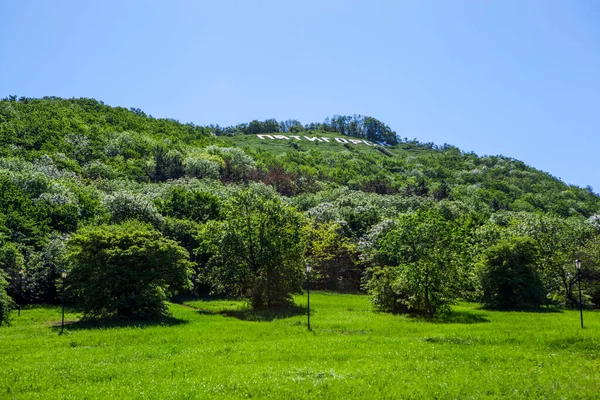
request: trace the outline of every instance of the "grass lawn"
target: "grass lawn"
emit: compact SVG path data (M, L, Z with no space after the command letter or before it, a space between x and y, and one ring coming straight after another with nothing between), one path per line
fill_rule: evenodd
M600 312L585 312L586 329L579 328L579 312L533 313L483 311L471 304L455 305L453 315L444 321L432 322L372 312L366 296L314 293L311 297L311 321L314 332L307 332L305 308L299 308L283 314L257 313L246 310L243 303L231 301L192 301L186 306L172 304L173 319L162 325L99 327L68 325L63 335L59 335L60 307L37 307L23 310L20 318L14 315L12 325L0 328L0 399L139 399L324 398L460 398L600 398ZM306 296L297 296L296 303L305 307ZM67 312L67 320L76 320L78 316Z
M348 151L343 144L335 141L335 138L356 139L358 138L343 135L323 132L316 132L311 131L297 134L302 140L291 139L261 139L254 135L220 136L219 140L236 146L242 148L247 148L252 150L265 151L275 154L279 154L294 151L338 152ZM411 155L428 154L434 151L407 143L400 143L397 145L387 148L392 154L405 157ZM361 155L368 154L373 154L386 158L373 146L369 146L365 144L349 144L349 148ZM312 137L328 138L330 142L309 141L304 136ZM295 134L282 134L289 137Z

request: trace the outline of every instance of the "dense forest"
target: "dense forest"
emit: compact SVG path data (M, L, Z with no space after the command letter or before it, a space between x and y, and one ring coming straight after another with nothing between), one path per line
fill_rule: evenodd
M286 306L306 282L305 266L311 266L311 286L331 291L365 291L371 295L374 310L436 316L458 300L476 301L494 309L533 309L546 306L578 307L577 284L580 277L584 307L600 307L600 197L589 188L574 187L514 159L501 156L479 156L446 144L441 146L401 137L375 118L364 116L334 116L321 123L267 120L227 127L184 124L174 120L153 118L140 110L111 107L93 99L21 98L13 96L0 100L0 322L6 322L16 305L58 302L62 286L61 273L65 270L67 301L80 307L86 317L151 318L166 313L165 300L177 294L242 297L256 308ZM314 138L359 138L365 142L320 140ZM573 259L582 259L582 270L576 270ZM275 135L273 140L260 140L256 135Z

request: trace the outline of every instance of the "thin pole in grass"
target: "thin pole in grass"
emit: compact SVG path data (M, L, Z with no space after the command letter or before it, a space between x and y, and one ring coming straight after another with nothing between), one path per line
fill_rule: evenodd
M584 324L582 308L582 301L581 280L581 261L578 259L575 260L575 265L577 269L578 273L578 281L579 301L580 316L581 324L581 328L584 328Z
M308 322L307 327L308 325L308 330L311 331L310 318L310 274L312 270L312 266L308 263L306 264L307 292L307 310Z
M62 270L61 274L62 282L62 314L61 335L64 331L64 325L65 305L65 281L67 277L67 272L66 270Z
M21 314L21 304L23 301L23 296L22 283L24 274L24 270L22 267L19 271L19 292L18 311L18 316L22 315Z

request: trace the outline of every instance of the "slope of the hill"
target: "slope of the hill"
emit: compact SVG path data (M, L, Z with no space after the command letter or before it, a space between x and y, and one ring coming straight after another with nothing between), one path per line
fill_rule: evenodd
M449 197L494 211L499 210L552 212L563 216L576 215L590 216L600 208L600 198L587 190L568 185L519 161L501 156L479 157L450 146L437 147L416 142L402 142L393 146L370 145L353 138L328 132L306 131L294 134L282 133L279 139L272 136L241 135L217 138L211 135L210 129L166 119L155 119L139 110L107 106L93 99L61 99L57 98L29 99L8 98L0 101L0 157L37 162L48 156L61 168L85 178L130 179L137 181L160 181L192 175L203 178L202 172L190 173L194 159L210 170L207 175L227 181L260 180L275 185L282 194L293 195L307 191L314 192L332 185L381 194L395 194L427 196L439 199ZM253 160L239 158L237 163L249 162L248 171L232 171L235 161L221 160L218 166L204 161L211 157L195 157L208 143L242 148ZM211 170L218 167L222 173L218 176ZM164 166L165 171L151 171Z
M344 136L324 124L294 125L294 130L279 130L276 121L250 126L269 126L270 132L214 136L215 129L146 116L141 110L110 107L94 99L10 98L0 100L0 281L4 272L10 280L9 293L30 302L55 300L58 273L66 265L65 240L85 225L114 224L133 218L149 224L185 248L196 266L194 279L196 292L207 291L209 260L215 247L202 246L203 239L218 231L210 223L227 219L230 198L248 186L304 214L306 224L310 225L307 257L314 257L322 288L361 287L369 267L377 264L366 256L398 216L421 210L434 210L457 226L457 253L463 260L465 281L455 293L473 291L475 254L510 235L553 234L539 241L540 272L553 254L543 252L549 242L556 247L559 236L565 245L560 261L551 261L562 268L559 276L547 268L548 285L555 294L564 288L561 298L571 299L573 283L565 267L593 235L600 198L589 190L569 185L520 161L500 156L480 157L448 145L440 146L404 140L392 145L374 143L359 135ZM388 136L391 131L377 120L365 118L368 122ZM577 240L559 230L564 226L580 234ZM19 281L19 270L26 270L27 280Z
M242 148L266 170L286 170L289 179L317 177L319 181L332 182L357 190L382 194L396 194L432 197L438 200L448 197L467 203L478 209L551 212L562 216L577 215L590 216L600 208L600 202L598 196L586 189L567 185L549 174L528 166L517 160L501 156L491 156L479 157L472 153L464 153L455 147L447 145L440 147L412 142L406 142L391 146L383 146L373 143L368 144L354 138L325 132L310 131L297 134L232 136L224 139L228 143ZM294 194L296 192L282 189L283 194Z

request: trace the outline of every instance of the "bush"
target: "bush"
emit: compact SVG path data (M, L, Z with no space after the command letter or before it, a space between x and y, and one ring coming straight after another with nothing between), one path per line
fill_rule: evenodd
M164 215L181 219L188 219L198 222L203 222L210 219L218 219L220 212L220 199L208 192L189 190L183 187L176 186L171 189L166 198L158 202L158 208Z
M362 269L358 264L358 253L355 244L351 242L348 238L343 236L343 229L336 221L331 223L315 224L306 227L307 235L309 238L309 248L307 254L309 261L314 267L312 276L317 288L327 290L356 290L360 289L362 273Z
M116 223L120 223L132 219L137 219L141 221L150 223L156 226L160 226L164 219L157 209L153 202L142 195L134 194L126 192L118 192L114 194L105 196L104 201L104 205L109 212L111 222Z
M383 312L399 313L407 310L401 304L400 300L402 296L397 292L396 283L398 270L391 267L375 267L368 270L368 278L364 286L365 290L367 290L371 297L371 302L375 310Z
M201 178L219 179L220 175L221 163L224 165L224 161L217 156L205 154L204 156L189 156L184 159L183 163L186 175L192 177Z
M0 326L9 322L10 312L14 305L12 298L8 295L7 291L8 283L6 279L6 275L0 270Z
M486 252L483 260L480 264L481 272L481 285L484 293L483 298L484 306L494 309L508 309L512 310L521 309L536 308L544 304L545 300L543 285L534 267L535 256L536 252L535 244L532 239L524 237L517 237L502 241L496 245L489 248Z
M191 265L187 251L172 240L164 238L162 234L149 225L135 221L131 221L118 225L105 225L83 229L69 241L70 254L69 258L73 267L68 279L68 284L78 299L85 318L153 319L167 314L167 296L190 285Z
M214 146L208 146L205 150L207 154L220 157L224 161L225 167L222 173L222 180L230 182L240 182L247 181L248 177L248 173L255 169L255 162L253 158L249 156L242 150L238 148L229 148Z

